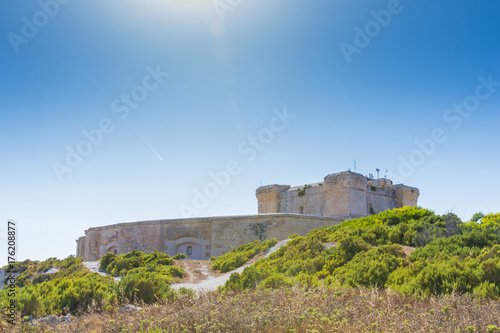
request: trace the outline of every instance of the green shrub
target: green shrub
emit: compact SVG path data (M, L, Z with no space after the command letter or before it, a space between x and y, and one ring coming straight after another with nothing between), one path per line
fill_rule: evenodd
M364 286L371 287L384 287L390 274L405 263L402 258L405 254L399 245L384 245L367 251L360 252L353 257L354 258L340 268L334 271L334 275L341 284L352 287Z
M145 254L144 252L138 250L134 250L128 253L117 256L108 252L101 260L101 267L106 265L106 271L114 276L126 276L131 271L143 267L151 267L146 270L151 272L156 270L157 267L162 266L172 266L174 263L173 259L167 254L155 250L149 254Z
M100 269L102 270L106 270L109 264L114 261L116 260L117 256L116 254L109 252L108 252L101 258L100 263Z
M263 288L275 288L283 286L290 286L293 284L292 280L291 280L284 275L278 273L274 273L268 277L258 285Z
M42 262L36 262L28 261L24 263L23 272L17 282L16 299L18 311L23 316L30 315L41 317L51 314L59 315L68 313L83 314L91 308L97 311L113 308L120 303L128 303L129 300L150 303L156 300L163 300L173 294L168 286L174 278L183 278L184 271L181 267L173 266L174 261L167 254L155 251L147 255L137 250L130 253L119 256L109 253L105 255L101 261L101 267L107 264L108 270L111 266L113 272L119 271L123 277L119 285L110 277L104 277L96 273L91 273L83 267L81 258L69 257L63 260L52 258ZM56 265L61 269L57 273L51 274L38 273ZM7 304L9 300L5 290L0 290L0 303Z
M262 242L258 240L239 247L230 251L230 252L219 257L213 260L211 267L214 270L218 270L222 273L231 271L243 265L251 259L258 254L266 251L277 243L277 239L273 239L269 240L266 240Z
M54 278L37 284L30 284L23 288L16 291L16 299L19 313L23 316L30 315L40 317L51 314L82 313L86 311L91 305L95 305L98 310L103 310L118 290L117 286L111 278L102 276L96 273L86 273L83 276L79 275Z
M173 259L178 260L182 259L186 259L188 257L184 254L182 253L178 253L172 257Z
M166 300L169 297L173 295L173 293L170 289L169 285L170 281L168 277L166 276L148 272L142 272L135 274L129 274L120 281L119 285L122 289L122 298L131 302L143 302L147 304L150 304L156 301Z
M474 294L480 297L485 298L497 299L500 295L500 290L499 286L494 283L488 282L482 282L482 283L473 289Z

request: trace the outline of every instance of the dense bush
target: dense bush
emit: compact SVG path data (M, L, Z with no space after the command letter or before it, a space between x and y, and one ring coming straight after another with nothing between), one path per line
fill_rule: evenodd
M174 278L183 278L184 271L181 267L173 266L173 260L166 254L156 251L146 255L142 252L135 250L130 253L119 256L108 252L101 260L101 266L106 265L113 272L120 270L125 276L117 284L112 277L105 277L95 273L91 273L83 267L81 258L69 257L63 260L50 258L42 262L26 261L16 265L23 270L16 282L16 295L17 309L22 316L31 315L39 317L51 314L79 314L87 312L90 308L100 311L131 302L140 302L151 303L157 300L164 300L175 293L169 289L169 285ZM5 290L0 290L0 302L7 305L10 300ZM51 274L42 273L52 267L60 269L57 273Z
M148 254L138 250L133 250L131 252L117 256L116 254L110 253L105 254L101 259L101 263L100 265L101 269L105 269L108 273L114 276L124 276L132 271L137 272L141 271L156 272L159 274L169 275L171 276L182 277L183 270L180 268L168 268L168 266L172 266L174 263L173 259L168 255L162 252L155 250L152 253ZM168 273L173 271L174 275Z
M62 261L55 258L50 258L42 262L26 260L25 261L14 264L14 271L20 272L16 280L16 286L23 287L28 284L36 284L53 279L76 274L81 271L83 271L82 260L81 258L75 258L74 256L70 256ZM48 270L53 267L60 269L60 271L56 273L50 274L44 273Z
M120 286L123 291L123 296L130 302L143 302L147 304L150 304L156 301L164 300L173 294L169 286L170 280L168 276L151 272L143 272L145 271L136 273L130 274L120 280Z
M266 251L277 243L277 239L272 239L270 240L266 240L262 242L258 240L239 247L230 251L230 252L219 257L213 260L211 267L214 270L218 270L222 273L230 271L235 269L243 265L256 255L262 252Z
M172 257L173 259L178 260L182 259L186 259L188 257L183 253L178 253Z
M363 286L384 287L390 274L398 268L405 265L404 257L404 253L402 249L399 245L383 245L367 251L360 252L354 256L352 260L348 261L346 264L335 271L334 275L341 284L353 287Z
M117 255L111 252L107 252L104 256L101 257L100 264L100 269L102 270L106 270L109 264L112 262L116 261Z
M118 287L114 282L112 278L102 276L96 273L91 273L81 274L81 273L70 277L66 276L58 277L36 284L28 284L23 288L16 287L16 296L17 308L20 314L25 315L33 315L38 317L53 314L80 313L84 312L91 306L95 306L97 310L102 310L109 306L113 305L117 298ZM1 296L4 302L7 302L7 293L2 291Z
M381 288L389 287L400 292L427 296L453 293L474 293L481 297L500 297L500 214L476 214L474 220L464 223L454 214L450 213L439 216L429 210L416 207L406 207L348 221L338 225L312 230L306 237L295 236L284 246L267 258L258 260L254 265L245 268L241 274L233 274L221 290L239 290L258 287L271 288L298 283L303 286L316 286L320 284L351 287L363 286ZM408 258L400 245L418 247ZM323 243L332 243L336 245L327 249Z

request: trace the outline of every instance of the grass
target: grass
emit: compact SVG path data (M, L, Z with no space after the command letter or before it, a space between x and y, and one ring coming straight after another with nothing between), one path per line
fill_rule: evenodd
M259 288L252 291L203 294L197 298L193 296L183 296L172 302L145 306L142 311L123 313L119 313L115 310L99 313L93 313L80 317L74 317L71 323L51 327L44 325L29 328L28 323L9 328L11 332L167 332L263 332L427 332L495 332L495 325L500 324L500 301L490 301L469 295L448 295L425 298L404 295L386 290L376 290L364 288L350 289L321 288L308 291L297 287L290 288L268 289ZM0 329L9 329L6 323Z

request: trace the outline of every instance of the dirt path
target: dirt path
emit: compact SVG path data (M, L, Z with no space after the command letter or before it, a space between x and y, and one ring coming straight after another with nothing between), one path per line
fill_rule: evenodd
M174 263L179 266L185 270L185 276L181 282L184 283L189 283L193 284L208 279L220 276L222 274L210 269L212 261L208 260L181 260Z

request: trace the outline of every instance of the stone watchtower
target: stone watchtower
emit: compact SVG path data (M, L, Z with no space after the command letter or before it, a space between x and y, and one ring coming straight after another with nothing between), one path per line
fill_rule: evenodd
M271 185L259 187L256 192L258 203L258 214L292 213L326 217L332 217L343 220L366 216L390 209L406 206L416 206L419 195L419 189L403 185L393 185L391 180L383 178L379 179L370 179L360 174L348 171L327 175L323 182L294 187L287 185Z

